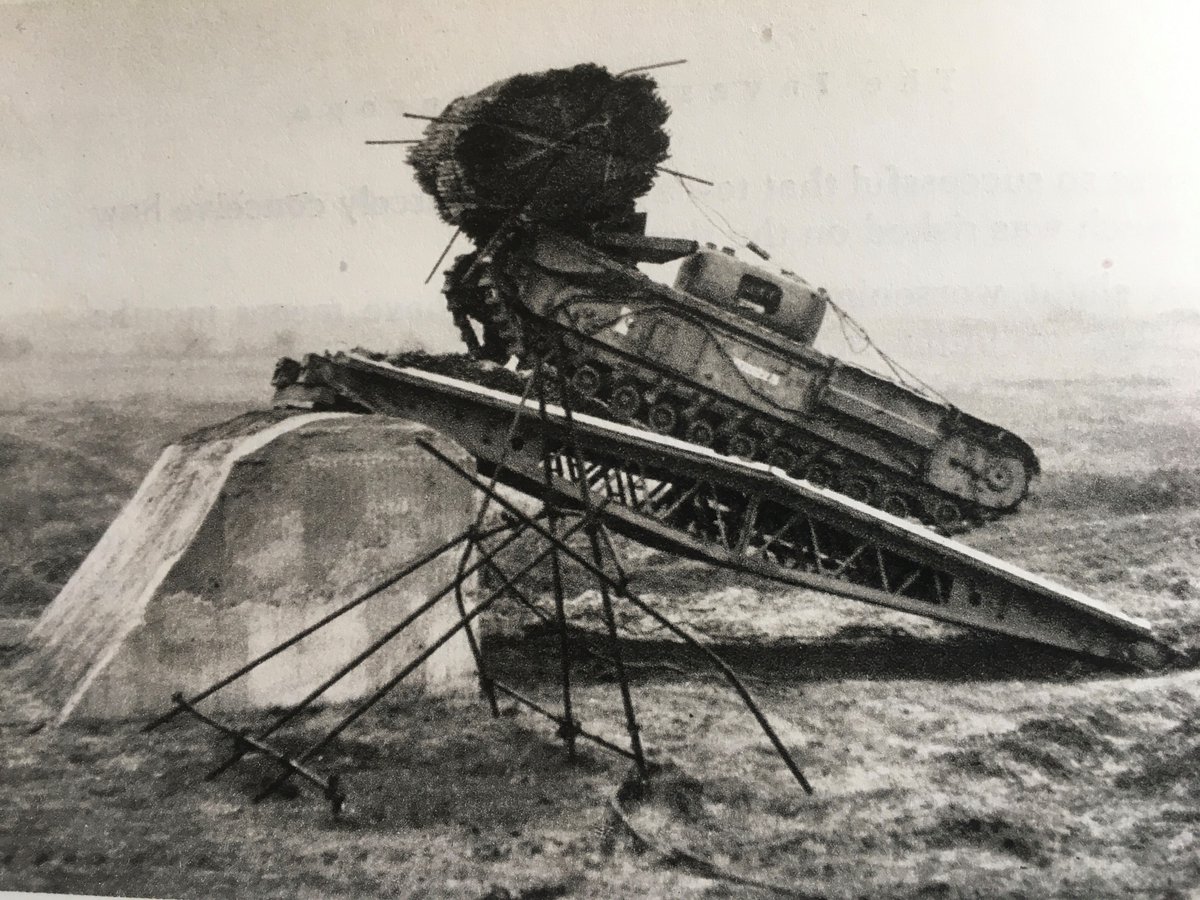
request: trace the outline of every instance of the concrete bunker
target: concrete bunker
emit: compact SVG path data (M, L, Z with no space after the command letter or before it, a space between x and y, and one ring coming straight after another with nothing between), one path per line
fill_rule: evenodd
M59 721L145 717L169 708L173 692L202 689L320 618L413 557L440 544L472 524L478 507L474 490L414 443L421 436L464 463L471 461L457 445L425 427L394 418L333 413L290 415L280 411L250 414L197 432L166 448L138 490L32 630L29 672ZM456 559L449 553L214 695L205 707L217 712L259 709L295 702L455 575ZM368 694L458 618L452 604L441 604L330 690L325 702L348 702ZM412 681L428 692L448 693L475 685L474 659L461 633L428 659Z

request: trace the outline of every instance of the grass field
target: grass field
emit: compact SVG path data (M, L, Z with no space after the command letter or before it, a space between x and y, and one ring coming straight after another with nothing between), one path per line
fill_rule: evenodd
M255 771L207 784L198 775L226 749L205 731L181 724L147 738L132 724L56 729L43 726L44 709L12 677L21 664L20 635L94 543L166 441L265 401L270 359L113 367L104 360L0 367L0 616L6 689L0 702L3 790L0 805L0 889L176 896L722 897L767 895L766 889L730 883L692 864L680 849L801 895L843 897L1185 897L1200 883L1200 675L1188 669L1144 676L1111 673L1079 659L833 598L761 583L650 553L638 553L635 582L643 594L705 634L751 684L817 790L812 798L799 791L736 699L683 648L634 615L624 618L644 739L665 769L649 799L628 805L632 824L656 845L642 846L614 821L607 802L627 774L623 763L587 749L572 765L545 724L521 713L492 720L475 698L430 702L402 696L331 748L319 765L344 771L352 798L346 821L332 822L320 801L299 798L252 805ZM973 325L946 329L931 343L918 326L892 328L886 343L967 410L1006 425L1036 446L1046 471L1021 515L970 534L967 542L1141 615L1186 651L1200 647L1200 328L1193 322L1163 322L1014 334ZM513 614L492 621L487 651L501 675L552 703L557 662L553 640ZM580 718L602 734L620 734L620 703L604 667L578 672ZM570 602L584 615L597 600L587 591ZM316 732L333 710L306 720L303 732Z

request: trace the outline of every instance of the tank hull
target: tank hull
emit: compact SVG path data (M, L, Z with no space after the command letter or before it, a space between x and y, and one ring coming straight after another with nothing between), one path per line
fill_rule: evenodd
M867 370L830 357L717 304L651 280L632 265L567 236L541 228L519 236L497 260L487 277L492 310L499 313L510 336L519 330L518 351L548 339L568 348L563 368L577 390L615 417L716 448L719 452L762 460L893 512L952 527L1013 511L1024 497L1038 464L1032 449L1013 434Z

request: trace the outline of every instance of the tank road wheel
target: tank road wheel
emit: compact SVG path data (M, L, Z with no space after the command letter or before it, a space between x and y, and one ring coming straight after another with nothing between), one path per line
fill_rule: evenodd
M716 439L716 430L707 420L697 418L689 424L685 433L687 442L710 448Z
M850 498L863 503L872 504L877 494L876 485L868 478L860 475L848 474L840 478L838 484L839 492Z
M798 465L799 461L795 454L791 451L785 448L781 448L777 447L769 452L767 460L768 464L783 471L789 475L793 473Z
M618 421L625 422L633 421L637 416L643 404L643 400L641 392L637 385L632 383L625 383L614 388L610 400L610 410L612 414Z
M758 441L752 436L740 433L731 436L728 446L728 455L740 457L746 460L753 460L757 454L759 448Z
M964 522L961 510L957 504L951 501L943 499L935 501L929 509L929 513L936 526L948 533L953 533L961 528Z
M599 393L602 380L600 372L594 367L589 365L582 365L575 370L571 377L571 385L574 391L586 399L592 399Z
M657 433L667 435L672 433L678 423L678 412L672 404L666 401L659 401L650 408L647 418L650 428Z
M813 463L806 468L803 474L803 478L811 484L817 487L823 488L830 487L834 481L834 472L832 468L826 464L822 463Z
M562 402L560 384L557 378L550 375L543 378L537 386L538 394L547 402L558 403Z
M907 518L911 513L911 506L908 500L905 496L899 494L889 493L884 496L880 503L880 508L891 515L900 518Z

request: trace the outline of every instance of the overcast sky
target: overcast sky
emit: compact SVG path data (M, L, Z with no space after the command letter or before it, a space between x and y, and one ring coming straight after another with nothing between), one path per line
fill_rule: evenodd
M400 148L366 147L363 139L414 137L421 130L401 112L437 113L452 98L514 73L592 60L617 69L686 56L690 63L657 73L671 116L673 166L717 182L692 191L778 258L868 317L898 303L922 316L950 309L998 315L1045 306L1133 311L1200 306L1200 53L1200 14L1190 2L944 0L733 2L591 0L236 2L113 2L0 6L0 306L7 311L71 305L407 304L417 319L445 324L438 283L421 284L451 232L413 181ZM723 240L674 180L662 179L645 201L653 232Z

